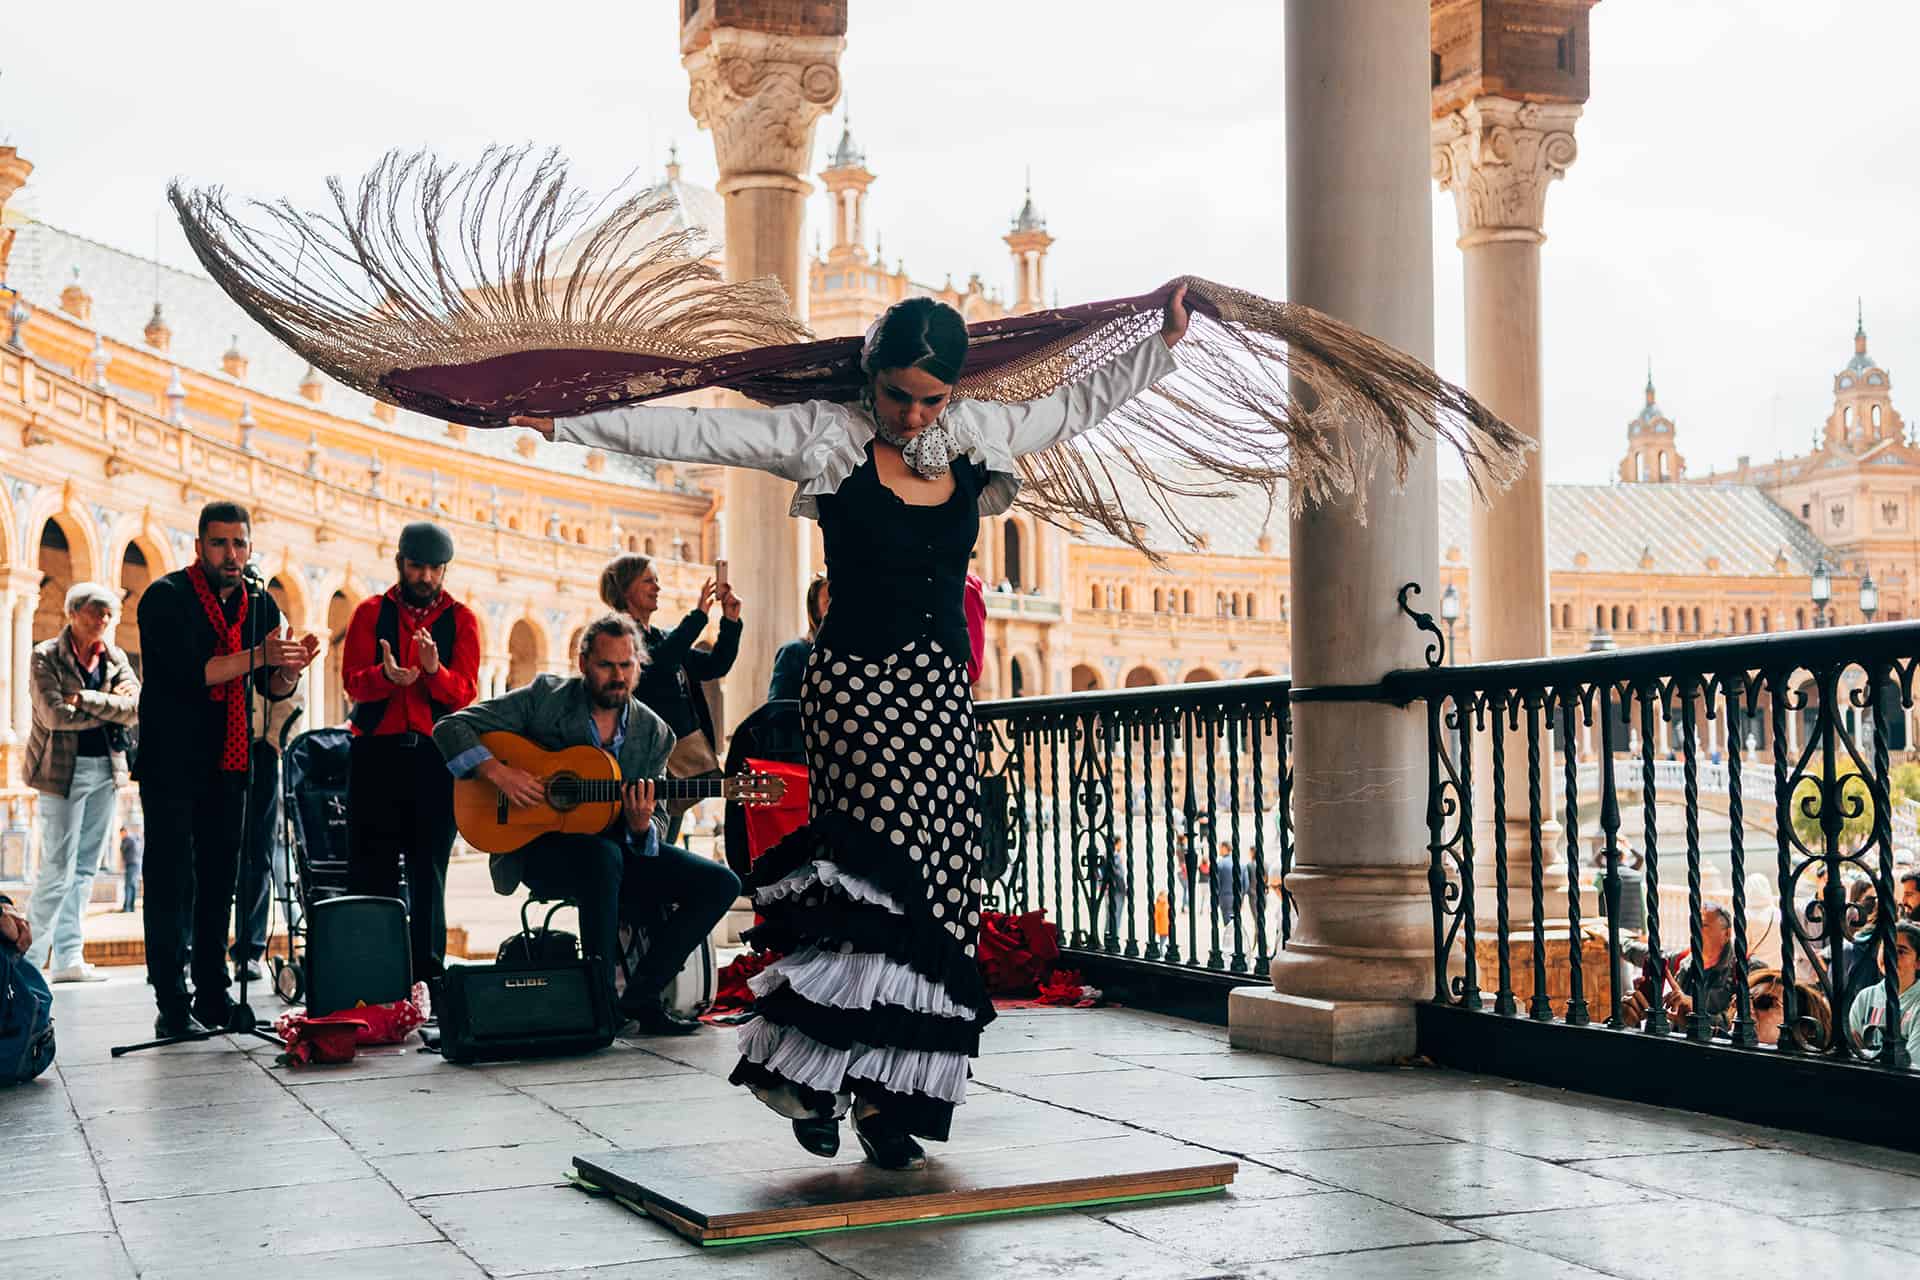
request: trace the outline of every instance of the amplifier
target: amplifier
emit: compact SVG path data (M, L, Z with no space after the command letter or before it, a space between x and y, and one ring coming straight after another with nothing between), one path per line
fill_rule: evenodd
M618 1029L602 961L584 959L564 964L530 968L456 964L447 968L436 1003L442 1055L449 1061L460 1062L545 1057L589 1052L610 1046Z

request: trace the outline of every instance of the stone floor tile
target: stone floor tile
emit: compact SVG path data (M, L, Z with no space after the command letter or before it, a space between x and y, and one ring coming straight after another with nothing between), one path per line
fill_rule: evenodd
M1228 1196L1241 1200L1274 1199L1325 1192L1332 1189L1324 1184L1250 1160L1240 1159L1234 1181L1228 1186ZM1197 1160L1218 1159L1219 1155L1208 1148L1189 1148Z
M921 1280L925 1277L1057 1277L1073 1280L1187 1280L1219 1273L1184 1251L1142 1239L1107 1222L1079 1213L1061 1213L881 1229L815 1237L809 1242L817 1252L866 1280Z
M1221 1267L1239 1267L1251 1263L1322 1254L1469 1239L1468 1234L1389 1204L1348 1192L1334 1191L1275 1200L1232 1201L1211 1199L1116 1208L1105 1217L1131 1232Z
M385 1181L371 1178L329 1184L322 1190L304 1186L273 1188L235 1195L157 1199L119 1206L115 1212L126 1247L144 1276L173 1269L200 1275L206 1260L253 1262L261 1276L270 1275L283 1255L369 1249L393 1245L435 1242L441 1237Z
M400 1045L361 1047L352 1062L292 1067L276 1066L272 1068L276 1078L293 1088L342 1081L360 1081L409 1075L451 1076L471 1073L475 1069L448 1062L437 1053L425 1051L418 1040L411 1037ZM264 1046L269 1052L265 1063L272 1064L271 1046Z
M1164 1070L1201 1079L1241 1079L1346 1073L1352 1069L1246 1050L1234 1049L1222 1045L1212 1052L1157 1054L1122 1053L1112 1060L1138 1066Z
M556 1109L571 1111L593 1109L615 1105L638 1107L723 1098L739 1102L746 1102L752 1097L723 1079L703 1072L683 1072L679 1074L630 1077L621 1079L562 1082L519 1086L522 1092Z
M1780 1150L1743 1149L1703 1153L1621 1158L1576 1162L1572 1166L1598 1176L1669 1192L1690 1199L1711 1201L1793 1217L1887 1209L1920 1208L1920 1178L1850 1165Z
M6 1268L9 1274L29 1280L58 1277L84 1277L88 1280L135 1280L136 1272L117 1235L109 1231L94 1233L7 1239L3 1247Z
M477 1073L503 1084L515 1087L576 1081L618 1080L689 1073L700 1069L635 1048L623 1042L617 1042L607 1049L577 1057L484 1064L475 1069ZM731 1070L737 1052L727 1062L726 1070Z
M34 1134L29 1138L18 1135L0 1122L0 1187L48 1190L66 1187L97 1187L100 1182L91 1151L83 1132L78 1128L53 1134Z
M276 1256L270 1259L206 1259L175 1267L169 1266L144 1272L141 1280L484 1280L485 1273L451 1244L440 1242Z
M614 1149L612 1142L584 1133L574 1139L380 1157L373 1158L372 1166L410 1200L423 1197L531 1186L564 1184L574 1156Z
M690 1146L720 1141L780 1138L791 1142L789 1122L764 1107L743 1092L737 1097L688 1102L668 1108L596 1107L591 1118L580 1122L587 1130L611 1141L619 1149L638 1149Z
M1039 1049L1022 1052L986 1052L973 1065L973 1078L987 1082L1017 1085L1020 1081L1039 1077L1128 1070L1138 1066L1113 1057L1099 1055L1076 1049Z
M723 1076L730 1073L739 1060L738 1033L736 1028L710 1028L694 1035L682 1037L648 1037L622 1042L626 1046L688 1068L706 1071Z
M268 1075L243 1063L241 1069L181 1078L149 1073L129 1078L91 1072L84 1080L69 1081L68 1091L75 1110L82 1120L131 1111L160 1111L208 1105L210 1095L216 1091L220 1105L279 1099L285 1090Z
M731 1246L723 1250L705 1250L701 1256L670 1258L578 1270L542 1272L522 1280L861 1280L854 1273L828 1260L801 1242L777 1242L757 1245Z
M1250 1154L1303 1150L1410 1145L1446 1141L1433 1134L1360 1118L1304 1103L1294 1110L1263 1110L1250 1116L1230 1115L1151 1117L1139 1121L1141 1127L1221 1151Z
M1625 1280L1748 1280L1757 1275L1819 1277L1901 1277L1911 1273L1914 1255L1909 1243L1898 1249L1842 1236L1762 1213L1697 1202L1679 1202L1565 1210L1476 1219L1471 1224L1473 1232L1572 1262L1597 1265Z
M1439 1136L1496 1147L1547 1160L1561 1160L1722 1149L1740 1144L1724 1136L1687 1124L1684 1118L1654 1120L1629 1115L1599 1100L1571 1098L1552 1099L1495 1089L1477 1089L1455 1094L1438 1093L1331 1100L1322 1105L1349 1114Z
M1240 1272L1240 1280L1461 1280L1464 1276L1477 1280L1602 1280L1606 1273L1495 1241L1467 1240L1449 1243L1418 1245L1311 1257L1282 1262L1256 1264Z
M127 1154L100 1161L100 1174L114 1203L279 1187L348 1181L372 1176L374 1170L346 1143L330 1136L327 1140L281 1144L264 1144L242 1141L200 1156Z
M1384 1068L1290 1075L1272 1079L1244 1079L1237 1082L1242 1088L1257 1089L1282 1098L1311 1101L1416 1095L1432 1093L1454 1094L1479 1089L1510 1090L1512 1083L1504 1079L1470 1076L1462 1073L1430 1068Z
M10 1189L0 1200L0 1241L114 1231L114 1225L104 1192L96 1185L54 1189ZM5 1247L0 1245L0 1258L5 1258ZM8 1260L4 1265L11 1271L12 1263Z
M1273 1095L1263 1088L1267 1081L1207 1081L1173 1073L1146 1069L1101 1072L1095 1082L1076 1075L1036 1077L1018 1084L1004 1083L1000 1086L1024 1096L1108 1118L1141 1123L1169 1116L1202 1115L1249 1116L1267 1111L1299 1109L1303 1104Z
M101 1160L110 1160L132 1155L150 1156L225 1149L241 1143L277 1144L332 1140L334 1136L325 1123L290 1098L231 1107L203 1098L203 1106L161 1111L136 1111L103 1116L85 1123L85 1130Z
M1920 1240L1920 1209L1902 1208L1801 1217L1797 1220L1809 1226L1836 1232L1857 1239L1913 1250L1915 1240Z
M1352 1150L1298 1152L1272 1158L1281 1169L1330 1185L1365 1194L1427 1216L1451 1218L1667 1199L1662 1194L1506 1151L1465 1143L1399 1147L1385 1160L1378 1151Z
M83 1061L68 1055L63 1041L55 1066L59 1074L69 1087L99 1080L132 1080L146 1078L177 1080L203 1075L259 1073L260 1065L249 1055L235 1052L219 1053L185 1053L168 1050L128 1055L121 1058Z
M445 1236L493 1276L517 1276L556 1270L573 1270L654 1259L697 1256L701 1249L608 1198L591 1196L570 1187L537 1187L432 1197L418 1202L418 1207Z
M575 1122L535 1100L518 1094L473 1096L425 1107L405 1098L359 1104L345 1104L326 1111L324 1122L367 1156L384 1156L502 1145L506 1142L568 1141L585 1134Z
M489 1096L506 1096L515 1091L510 1086L475 1073L459 1072L440 1074L411 1074L353 1079L335 1079L305 1084L289 1090L301 1104L323 1116L337 1107L403 1100L426 1106L460 1107L466 1100Z

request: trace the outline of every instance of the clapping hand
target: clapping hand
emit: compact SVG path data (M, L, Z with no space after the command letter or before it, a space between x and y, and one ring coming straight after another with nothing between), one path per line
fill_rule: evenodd
M317 658L319 647L318 637L310 633L295 640L284 627L266 637L263 646L263 665L277 669L284 675L296 676Z
M730 583L721 585L718 589L719 593L719 601L722 607L723 615L726 619L736 621L740 618L743 602L734 592Z
M428 629L422 628L414 632L413 640L419 674L431 676L440 670L440 657L435 640Z
M388 681L398 687L404 687L411 684L418 678L421 670L417 667L401 667L394 656L389 642L383 639L379 643L383 673Z

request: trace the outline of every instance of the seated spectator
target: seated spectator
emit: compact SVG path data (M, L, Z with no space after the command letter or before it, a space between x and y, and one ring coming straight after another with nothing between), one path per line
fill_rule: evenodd
M1731 944L1732 914L1718 902L1707 902L1701 907L1701 964L1694 964L1690 949L1667 958L1665 980L1660 985L1662 1002L1677 1030L1685 1027L1685 1020L1697 1010L1710 1017L1714 1034L1725 1034L1730 1025L1736 971L1735 954ZM1629 997L1623 1003L1623 1012L1632 1026L1641 1024L1654 1001L1655 981L1650 956Z
M1899 1030L1906 1041L1911 1059L1920 1064L1920 982L1915 981L1920 974L1920 924L1903 922L1895 925L1896 984L1899 989ZM1888 1021L1885 984L1868 986L1855 996L1850 1006L1847 1025L1849 1035L1856 1049L1869 1056L1878 1055Z
M1765 969L1752 972L1749 984L1750 1000L1757 1040L1762 1045L1773 1046L1778 1044L1785 1024L1787 989L1779 969ZM1818 1049L1825 1045L1831 1032L1831 1011L1825 995L1815 983L1800 981L1793 985L1795 1025L1801 1048Z

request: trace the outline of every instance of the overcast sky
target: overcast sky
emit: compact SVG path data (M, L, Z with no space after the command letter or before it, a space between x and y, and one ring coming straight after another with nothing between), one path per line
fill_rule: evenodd
M1831 376L1850 357L1855 295L1863 296L1872 352L1894 376L1897 407L1920 413L1901 387L1920 378L1920 118L1915 106L1920 7L1904 0L1832 0L1819 6L1757 0L1604 0L1592 14L1592 98L1578 132L1580 158L1548 199L1544 286L1547 469L1556 481L1610 478L1651 357L1662 406L1676 422L1691 472L1801 450L1831 405ZM51 4L13 5L0 41L0 135L38 166L19 205L49 222L132 251L193 265L161 197L171 175L317 202L326 174L357 175L388 148L424 145L464 159L494 141L561 145L592 184L657 171L676 140L689 179L714 181L712 144L689 120L673 0L545 0L541 3L195 0L183 6L96 0L75 16ZM842 71L855 133L878 177L868 208L887 252L925 282L976 271L1006 294L1012 278L1001 235L1019 203L1026 167L1053 235L1049 281L1065 303L1140 292L1181 271L1284 297L1283 6L1276 0L1174 5L1156 0L855 0ZM1451 195L1435 192L1437 365L1451 377L1463 371L1460 273ZM838 116L816 132L822 158L839 138Z

